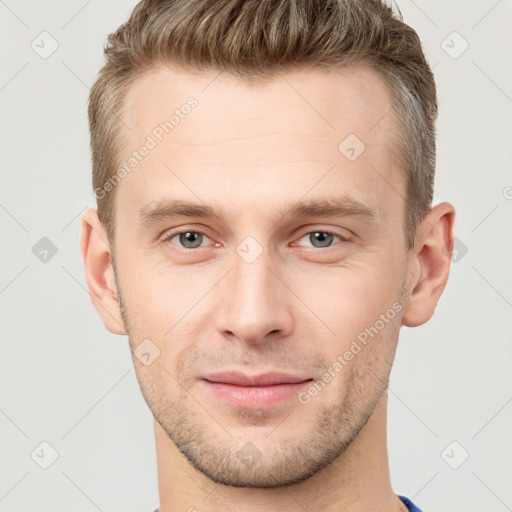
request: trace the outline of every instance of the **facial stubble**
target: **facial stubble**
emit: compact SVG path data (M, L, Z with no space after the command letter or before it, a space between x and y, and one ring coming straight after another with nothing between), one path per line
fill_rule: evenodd
M262 488L277 488L303 482L344 454L367 423L380 399L387 388L401 323L401 315L397 315L383 331L383 336L377 337L357 355L358 364L351 364L343 371L349 373L344 386L340 386L338 399L329 401L318 399L307 405L296 403L290 413L270 428L270 435L256 439L251 435L244 435L244 426L269 429L268 416L264 410L240 409L238 428L228 430L223 424L224 420L209 404L201 404L194 395L194 390L186 389L172 373L158 364L146 369L133 355L137 337L121 294L114 257L112 261L117 289L117 299L128 337L139 385L143 396L155 419L192 467L214 482L235 487ZM299 439L286 434L297 425L302 426L307 422L311 426ZM402 303L406 292L407 278L402 282L399 302ZM240 456L244 451L253 450L249 459ZM387 346L383 349L377 346L383 343Z

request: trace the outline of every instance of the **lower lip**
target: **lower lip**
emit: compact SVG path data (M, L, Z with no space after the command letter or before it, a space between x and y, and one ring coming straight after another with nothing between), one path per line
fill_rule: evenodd
M299 383L264 386L241 386L224 383L212 382L203 379L202 382L217 396L228 403L237 407L252 408L265 408L274 406L297 395L301 390L311 384L312 380L303 381Z

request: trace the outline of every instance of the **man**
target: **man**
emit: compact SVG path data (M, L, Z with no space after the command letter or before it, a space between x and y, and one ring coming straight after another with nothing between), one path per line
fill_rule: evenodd
M91 299L109 332L128 336L138 381L154 419L161 512L196 511L391 511L420 510L409 500L394 493L390 481L386 441L387 386L401 326L420 326L431 318L448 279L453 243L454 207L447 202L432 206L435 160L436 88L417 35L378 0L144 0L136 6L129 20L108 38L105 65L91 91L89 110L94 187L99 207L83 214L81 247Z

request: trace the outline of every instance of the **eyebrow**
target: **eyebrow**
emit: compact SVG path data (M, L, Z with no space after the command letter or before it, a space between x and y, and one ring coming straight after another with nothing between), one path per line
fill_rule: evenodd
M297 218L334 216L341 217L359 217L373 223L379 218L378 211L374 208L369 206L350 196L342 196L302 201L286 204L279 208L277 214L278 218L290 217ZM165 219L176 217L216 218L225 219L227 215L224 209L200 203L177 199L164 199L148 203L137 212L137 223L146 227Z

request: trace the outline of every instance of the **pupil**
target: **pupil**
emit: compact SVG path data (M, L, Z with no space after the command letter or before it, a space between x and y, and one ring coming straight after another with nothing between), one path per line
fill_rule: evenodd
M200 236L199 234L192 232L188 232L181 234L180 238L181 238L180 242L186 247L189 248L190 246L191 245L187 245L191 243L192 247L196 247L200 245L200 241L199 244L196 243Z
M315 232L311 234L315 237L316 237L315 241L320 242L320 247L324 247L329 245L332 240L331 240L333 235L325 233L326 232ZM312 244L315 245L315 243Z

